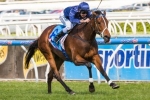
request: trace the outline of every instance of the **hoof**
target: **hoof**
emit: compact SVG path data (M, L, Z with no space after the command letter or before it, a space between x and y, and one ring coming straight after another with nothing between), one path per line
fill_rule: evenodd
M113 88L111 89L118 89L120 86L114 83L112 83L109 85Z
M95 89L94 85L89 85L89 92L93 93L94 91L95 93Z
M75 92L74 91L70 91L69 94L71 95L75 95Z
M52 94L52 92L48 92L48 94Z

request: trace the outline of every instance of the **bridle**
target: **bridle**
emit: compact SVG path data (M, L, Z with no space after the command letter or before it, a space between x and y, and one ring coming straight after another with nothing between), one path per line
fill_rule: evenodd
M95 30L96 34L98 34L103 38L104 37L104 33L107 28L108 30L106 23L106 22L103 16L105 15L101 14L99 15L98 15L94 18L95 28L94 28L91 26L93 29L94 32ZM102 17L102 19L104 22L105 28L101 31L103 32L99 32L102 30L99 30L98 25L99 24L101 23L97 23L97 18L99 18Z

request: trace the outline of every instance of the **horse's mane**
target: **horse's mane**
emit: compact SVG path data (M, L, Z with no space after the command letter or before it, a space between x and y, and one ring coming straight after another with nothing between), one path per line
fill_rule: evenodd
M86 23L81 23L83 24L79 24L75 25L73 29L71 31L70 29L69 35L72 31L76 31L75 30L78 32L79 32L83 30L83 27L84 29L87 24L88 23ZM76 32L71 33L74 34L76 34Z

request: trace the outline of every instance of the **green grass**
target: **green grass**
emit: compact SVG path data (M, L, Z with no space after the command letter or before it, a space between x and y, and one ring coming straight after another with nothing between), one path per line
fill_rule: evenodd
M120 86L120 88L116 90L114 90L105 83L98 84L96 81L95 84L94 82L96 91L94 93L90 93L88 90L88 87L89 83L87 82L78 81L78 82L71 81L71 82L66 81L67 85L77 94L73 95L69 95L60 84L56 81L53 82L52 87L52 94L48 94L47 91L47 84L44 82L37 82L39 83L33 82L20 82L12 81L8 81L6 82L0 82L0 100L149 100L150 98L150 83L148 82L131 83L117 82Z

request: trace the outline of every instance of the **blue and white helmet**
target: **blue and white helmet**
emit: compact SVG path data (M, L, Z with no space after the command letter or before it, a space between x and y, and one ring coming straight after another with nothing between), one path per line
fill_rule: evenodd
M85 2L81 2L78 7L78 10L86 10L86 11L90 10L89 4Z

